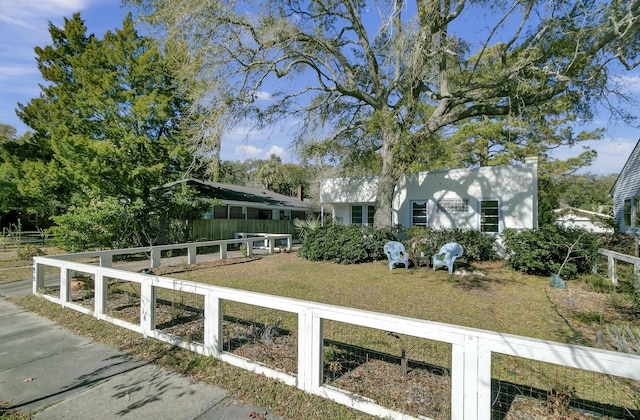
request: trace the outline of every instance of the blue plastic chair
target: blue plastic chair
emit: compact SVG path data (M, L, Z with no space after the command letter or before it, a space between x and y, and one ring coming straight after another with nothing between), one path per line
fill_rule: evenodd
M387 256L389 260L389 269L392 270L394 265L399 263L404 264L406 269L408 269L409 261L408 253L407 253L403 244L399 242L395 241L390 241L385 244L383 248L384 252Z
M455 262L455 260L463 255L463 247L459 244L454 242L443 245L439 252L433 256L433 271L435 271L437 266L444 266L448 267L449 274L452 274Z

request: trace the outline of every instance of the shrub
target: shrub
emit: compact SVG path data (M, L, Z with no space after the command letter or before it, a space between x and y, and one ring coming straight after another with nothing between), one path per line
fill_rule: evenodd
M320 227L306 234L298 255L312 261L331 261L344 264L353 264L373 261L386 258L383 249L385 243L395 238L389 229L379 229L367 226L353 225L342 225L332 224Z
M92 200L84 205L72 206L67 213L52 217L57 225L51 228L55 236L54 242L56 246L67 251L77 252L96 248L100 249L125 247L131 245L135 234L136 220L141 217L140 214L143 207L141 203L129 203L113 198L108 198L101 200Z
M488 235L476 230L455 228L453 229L435 229L423 227L412 227L405 232L412 238L407 241L407 251L417 254L422 252L427 256L431 256L436 254L444 244L451 242L456 242L463 246L464 250L463 255L467 262L497 260L497 255L495 249L495 237Z
M527 274L545 276L555 273L567 278L573 278L579 274L589 273L597 260L597 251L601 244L601 239L599 235L582 229L569 229L553 225L546 225L538 229L524 229L520 230L508 229L503 232L503 238L508 264L517 271Z
M40 248L34 245L27 245L17 250L17 256L19 260L30 260L36 256L42 256L46 253Z

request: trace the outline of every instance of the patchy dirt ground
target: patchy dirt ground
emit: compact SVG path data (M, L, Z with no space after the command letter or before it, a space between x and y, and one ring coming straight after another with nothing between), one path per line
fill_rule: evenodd
M587 284L583 282L568 282L567 287L563 289L547 287L546 294L557 313L574 332L574 338L575 344L579 344L612 350L618 350L612 342L612 338L607 329L614 324L625 323L634 328L640 328L640 314L629 299L620 293L604 293L595 291Z

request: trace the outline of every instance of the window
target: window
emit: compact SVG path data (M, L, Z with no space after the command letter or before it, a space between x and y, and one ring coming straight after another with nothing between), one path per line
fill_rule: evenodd
M484 200L480 202L480 228L481 232L492 233L499 233L499 200Z
M445 213L465 213L469 212L468 203L468 199L442 199L437 201L437 208L438 212Z
M352 206L351 209L351 223L353 224L357 224L361 225L363 222L363 206L359 205L361 206Z
M373 226L374 224L374 218L375 210L375 206L368 206L367 211L367 223L369 226Z
M633 209L632 218L633 226L637 228L640 227L640 196L638 196L633 199Z
M422 201L420 202L413 202L411 209L412 214L411 218L412 222L412 226L427 226L427 201Z
M631 225L632 217L631 219L632 212L631 199L626 199L624 200L623 211L623 222L624 226L633 226Z

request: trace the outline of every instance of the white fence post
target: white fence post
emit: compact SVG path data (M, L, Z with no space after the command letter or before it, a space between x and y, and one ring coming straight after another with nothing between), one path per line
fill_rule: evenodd
M113 257L111 253L105 253L100 255L100 266L109 268L112 267L112 259Z
M158 248L152 247L151 250L151 268L157 268L161 266L161 250Z
M100 318L107 313L107 282L102 272L99 268L95 273L94 277L94 288L95 310L96 316Z
M45 265L37 263L35 260L33 265L32 280L32 290L34 294L38 294L44 289L45 285L44 279L45 273Z
M156 306L156 287L152 284L151 277L141 283L140 317L140 321L144 336L147 337L151 331L155 330L156 326L155 312Z
M298 364L297 387L306 392L312 392L320 387L322 378L323 348L322 342L323 338L322 319L314 316L313 308L305 308L298 313Z
M616 272L616 262L615 258L611 255L610 255L606 258L608 258L608 277L612 280L613 284L617 286L618 284Z
M223 317L221 301L213 292L209 292L205 297L204 308L204 339L205 355L208 356L219 357L222 350L223 341L223 332L222 328L223 324Z
M465 346L452 343L451 383L451 420L463 420L465 412L464 409L464 397L465 389L464 385L465 377Z
M69 270L64 267L60 267L60 299L63 304L70 301L70 285Z
M491 419L491 352L483 347L478 336L465 335L463 345L452 344L451 398L451 419Z
M191 265L196 263L197 259L197 246L195 245L190 245L187 247L188 251L188 265Z
M226 242L224 243L220 243L219 247L220 255L220 259L222 260L226 260L227 258L227 244Z

